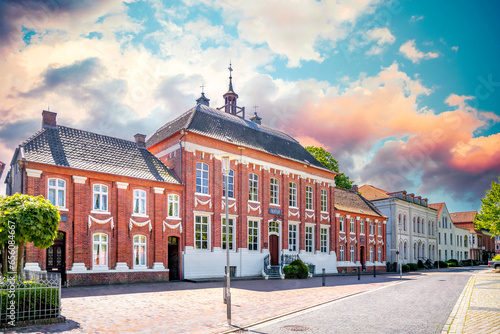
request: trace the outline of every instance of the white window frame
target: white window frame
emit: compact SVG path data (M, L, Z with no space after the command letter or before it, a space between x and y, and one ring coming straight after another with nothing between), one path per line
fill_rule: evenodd
M345 232L345 222L344 217L340 216L342 217L339 217L339 231L341 232Z
M328 253L329 251L329 227L320 227L320 252L323 253Z
M66 209L66 181L62 179L56 178L49 178L48 180L47 195L48 200L55 206L61 208ZM54 195L54 199L52 201L51 198L51 191L52 190ZM60 199L59 194L62 193L62 199L63 203L60 203ZM54 181L54 185L50 185L51 181Z
M139 189L135 189L133 192L133 213L136 215L141 215L145 216L147 211L147 194L145 190Z
M92 188L93 190L93 204L92 206L93 210L97 211L108 212L109 208L108 204L109 192L109 188L107 185L101 184L94 184ZM98 188L96 191L96 187Z
M247 247L249 251L259 251L260 249L260 221L256 219L250 219L252 218L248 219L247 228L248 233L247 236Z
M254 173L250 173L249 176L249 193L248 200L254 202L259 202L259 195L258 197L259 191L259 177L258 175Z
M231 169L230 169L227 176L228 184L228 198L234 198L234 171ZM226 183L226 176L223 175L223 183L222 194L225 199Z
M321 189L321 209L320 207L321 212L326 213L328 213L328 197L327 192L325 189Z
M339 252L339 261L345 261L345 252L344 245L340 245Z
M205 215L195 214L194 217L194 249L202 251L211 251L211 241L210 237L211 233L211 218L209 215ZM202 236L206 233L206 240L204 241ZM200 225L200 232L197 231L197 225ZM203 231L202 227L206 225L206 231ZM206 243L206 247L202 247L204 242ZM200 222L197 222L197 218L200 218ZM202 221L206 218L206 222ZM200 237L197 236L198 232Z
M168 218L179 218L180 208L180 196L176 194L168 194Z
M313 210L313 188L310 186L306 186L306 210Z
M360 221L360 235L365 235L365 221L366 220L362 219Z
M236 245L236 218L233 216L229 216L229 221L230 237L231 239L229 243L229 250L231 251L235 251ZM226 250L226 240L225 242L226 234L226 223L225 221L226 219L224 215L221 219L221 248L222 250Z
M290 252L298 252L298 243L299 225L296 223L289 223L288 236L288 248Z
M196 185L195 183L196 190L195 188L196 193L201 194L209 194L209 180L210 176L209 172L209 168L208 164L201 162L197 162L196 165Z
M355 247L351 245L350 248L350 261L354 263L356 262L356 260Z
M146 235L138 234L133 236L133 267L136 268L146 268L147 266L147 239ZM142 255L140 252L141 248L143 251ZM139 260L139 263L136 263L137 260Z
M315 226L313 225L306 225L305 228L305 251L309 253L314 253L314 234Z
M370 247L369 250L369 260L372 264L374 262L373 259L374 261L373 257L374 253L373 255L373 247Z
M93 260L92 258L93 269L108 269L109 258L109 236L105 233L95 233L92 235L93 251ZM99 240L95 241L95 236L99 236ZM96 258L98 252L99 255L97 259L98 264L96 264ZM106 237L106 241L103 241L102 238L104 236ZM103 245L105 249L103 252ZM97 247L97 252L96 251L96 245Z
M378 262L381 263L382 263L382 249L381 247L377 247Z
M355 220L354 218L350 218L350 234L355 234Z
M289 207L296 208L298 207L297 200L297 184L293 182L289 182Z
M378 236L382 236L382 223L380 222L379 221L377 226L378 230Z
M279 180L276 178L271 178L270 181L270 204L275 205L279 205Z

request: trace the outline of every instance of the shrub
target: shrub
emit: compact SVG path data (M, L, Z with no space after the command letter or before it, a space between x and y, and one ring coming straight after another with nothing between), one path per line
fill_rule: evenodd
M424 264L423 264L422 260L418 260L417 265L418 269L422 269L424 268Z
M492 261L500 261L500 254L498 255L496 255L496 256L492 258Z
M475 266L479 265L479 262L476 260L471 260L473 261L473 265Z
M418 269L418 265L415 263L408 263L409 266L411 271L417 271Z
M449 265L445 262L441 261L439 261L439 268L447 268L448 266ZM434 264L434 268L438 268L438 261L435 261Z
M309 270L308 266L304 264L301 260L298 259L293 261L290 265L284 267L283 270L286 278L295 278L304 279L308 277Z
M405 264L403 265L402 266L402 272L409 272L410 270L410 266L406 264Z
M450 259L446 262L448 262L448 264L452 263L454 267L460 266L459 265L458 260L454 259Z

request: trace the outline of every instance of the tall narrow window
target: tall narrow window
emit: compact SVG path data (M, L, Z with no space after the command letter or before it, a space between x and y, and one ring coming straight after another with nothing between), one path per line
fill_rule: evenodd
M234 250L234 224L234 220L233 218L229 218L228 223L229 221L229 227L228 225L229 231L229 237L228 235L229 241L229 250ZM227 249L227 235L226 231L227 229L226 222L226 218L222 218L222 249Z
M320 231L320 251L323 253L328 253L329 244L328 242L329 238L328 237L328 233L329 229L327 228L321 228Z
M254 174L255 173L250 173L249 176L249 200L252 201L258 202L258 175Z
M208 165L204 163L198 162L196 165L196 193L204 194L208 194L209 174L209 169Z
M360 221L360 234L363 235L365 234L365 221L366 220L362 219Z
M313 210L313 188L309 186L307 186L306 189L306 209L309 210Z
M381 264L382 260L382 251L381 247L378 247L378 262L380 262Z
M108 268L108 238L107 234L101 233L97 233L93 235L93 268Z
M227 177L228 182L228 189L227 187L228 193L228 198L234 198L234 171L232 170L230 170ZM226 176L223 176L223 197L225 197L226 189Z
M146 238L144 235L136 235L133 239L133 259L134 267L145 267L147 263L146 261L147 257Z
M249 220L248 223L248 250L252 251L256 251L258 250L259 242L259 222L255 220Z
M195 216L195 248L197 249L201 249L205 250L209 249L209 221L207 216Z
M327 191L324 189L322 189L321 192L321 210L322 212L326 212L328 211L327 204Z
M342 244L340 247L339 254L340 252L339 256L340 254L339 258L339 261L345 261L345 252L344 247Z
M275 178L271 178L270 181L270 203L272 204L279 205L279 180Z
M297 226L296 224L289 224L289 238L288 242L289 246L289 251L292 252L297 252L298 247L297 242L298 231Z
M374 234L373 228L374 222L373 224L370 220L369 225L369 234L372 235Z
M354 218L350 218L350 233L355 233L355 222Z
M168 216L174 218L179 218L179 196L175 194L169 194L168 197Z
M48 182L48 198L51 204L55 206L57 206L61 208L66 208L66 181L59 179L49 179Z
M378 226L378 236L382 236L382 225L379 221Z
M313 252L314 234L314 230L313 226L306 226L305 231L305 248L306 252Z
M136 214L145 215L146 213L146 192L143 190L134 190L133 195L134 210L132 211Z
M453 235L454 234L450 233L450 245L453 245Z
M93 187L93 210L106 211L108 210L108 187L104 185L99 184L95 184Z
M339 220L339 225L340 223L339 230L341 232L345 232L344 227L344 217L340 217Z
M354 246L350 246L350 260L351 262L355 262L356 261L355 254L355 248Z
M297 207L297 185L298 184L291 182L289 184L289 206L292 207Z
M373 247L370 247L369 252L369 256L370 262L373 262Z

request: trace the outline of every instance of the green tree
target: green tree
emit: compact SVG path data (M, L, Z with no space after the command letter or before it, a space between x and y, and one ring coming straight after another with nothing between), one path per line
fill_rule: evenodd
M499 182L492 181L490 190L486 192L486 194L481 201L482 202L480 212L476 216L474 222L477 227L487 229L495 235L500 235L500 175L499 177Z
M20 274L22 270L25 243L32 242L35 247L43 249L51 246L54 242L58 229L60 218L59 210L48 201L42 197L36 197L25 195L16 194L11 196L0 197L0 245L3 246L4 253L4 258L7 257L7 252L9 240L13 240L14 244L17 245L17 273ZM5 265L3 269L5 274L7 269Z
M339 174L335 178L335 182L337 187L347 189L351 189L352 187L353 181L350 180L349 177L339 171L339 167L338 163L329 152L324 149L324 148L312 146L304 147L310 153L320 162L327 168Z

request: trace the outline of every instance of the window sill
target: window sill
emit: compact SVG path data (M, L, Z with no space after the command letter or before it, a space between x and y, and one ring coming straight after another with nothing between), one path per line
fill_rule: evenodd
M261 202L257 201L254 201L248 200L248 203L251 204L259 204L260 206Z
M327 214L328 216L329 212L325 211L320 211L321 214Z
M142 271L148 269L146 265L142 266L135 266L131 269L134 271Z
M181 218L179 217L165 217L169 220L181 220Z
M270 203L269 205L272 206L281 207L281 205L279 204Z
M300 208L293 206L289 206L289 209L297 209L297 210Z
M306 209L306 211L312 212L316 212L315 211L314 209Z
M228 201L234 201L237 199L233 197L228 197ZM222 196L221 199L224 200L225 200L225 196Z
M89 213L96 214L102 214L109 215L112 214L108 211L94 210L93 210Z
M134 213L133 212L132 217L149 218L149 215L141 214Z
M195 196L202 196L211 197L211 195L209 194L199 193L195 192Z
M68 212L69 210L70 209L58 207L57 209L60 211L64 212Z

